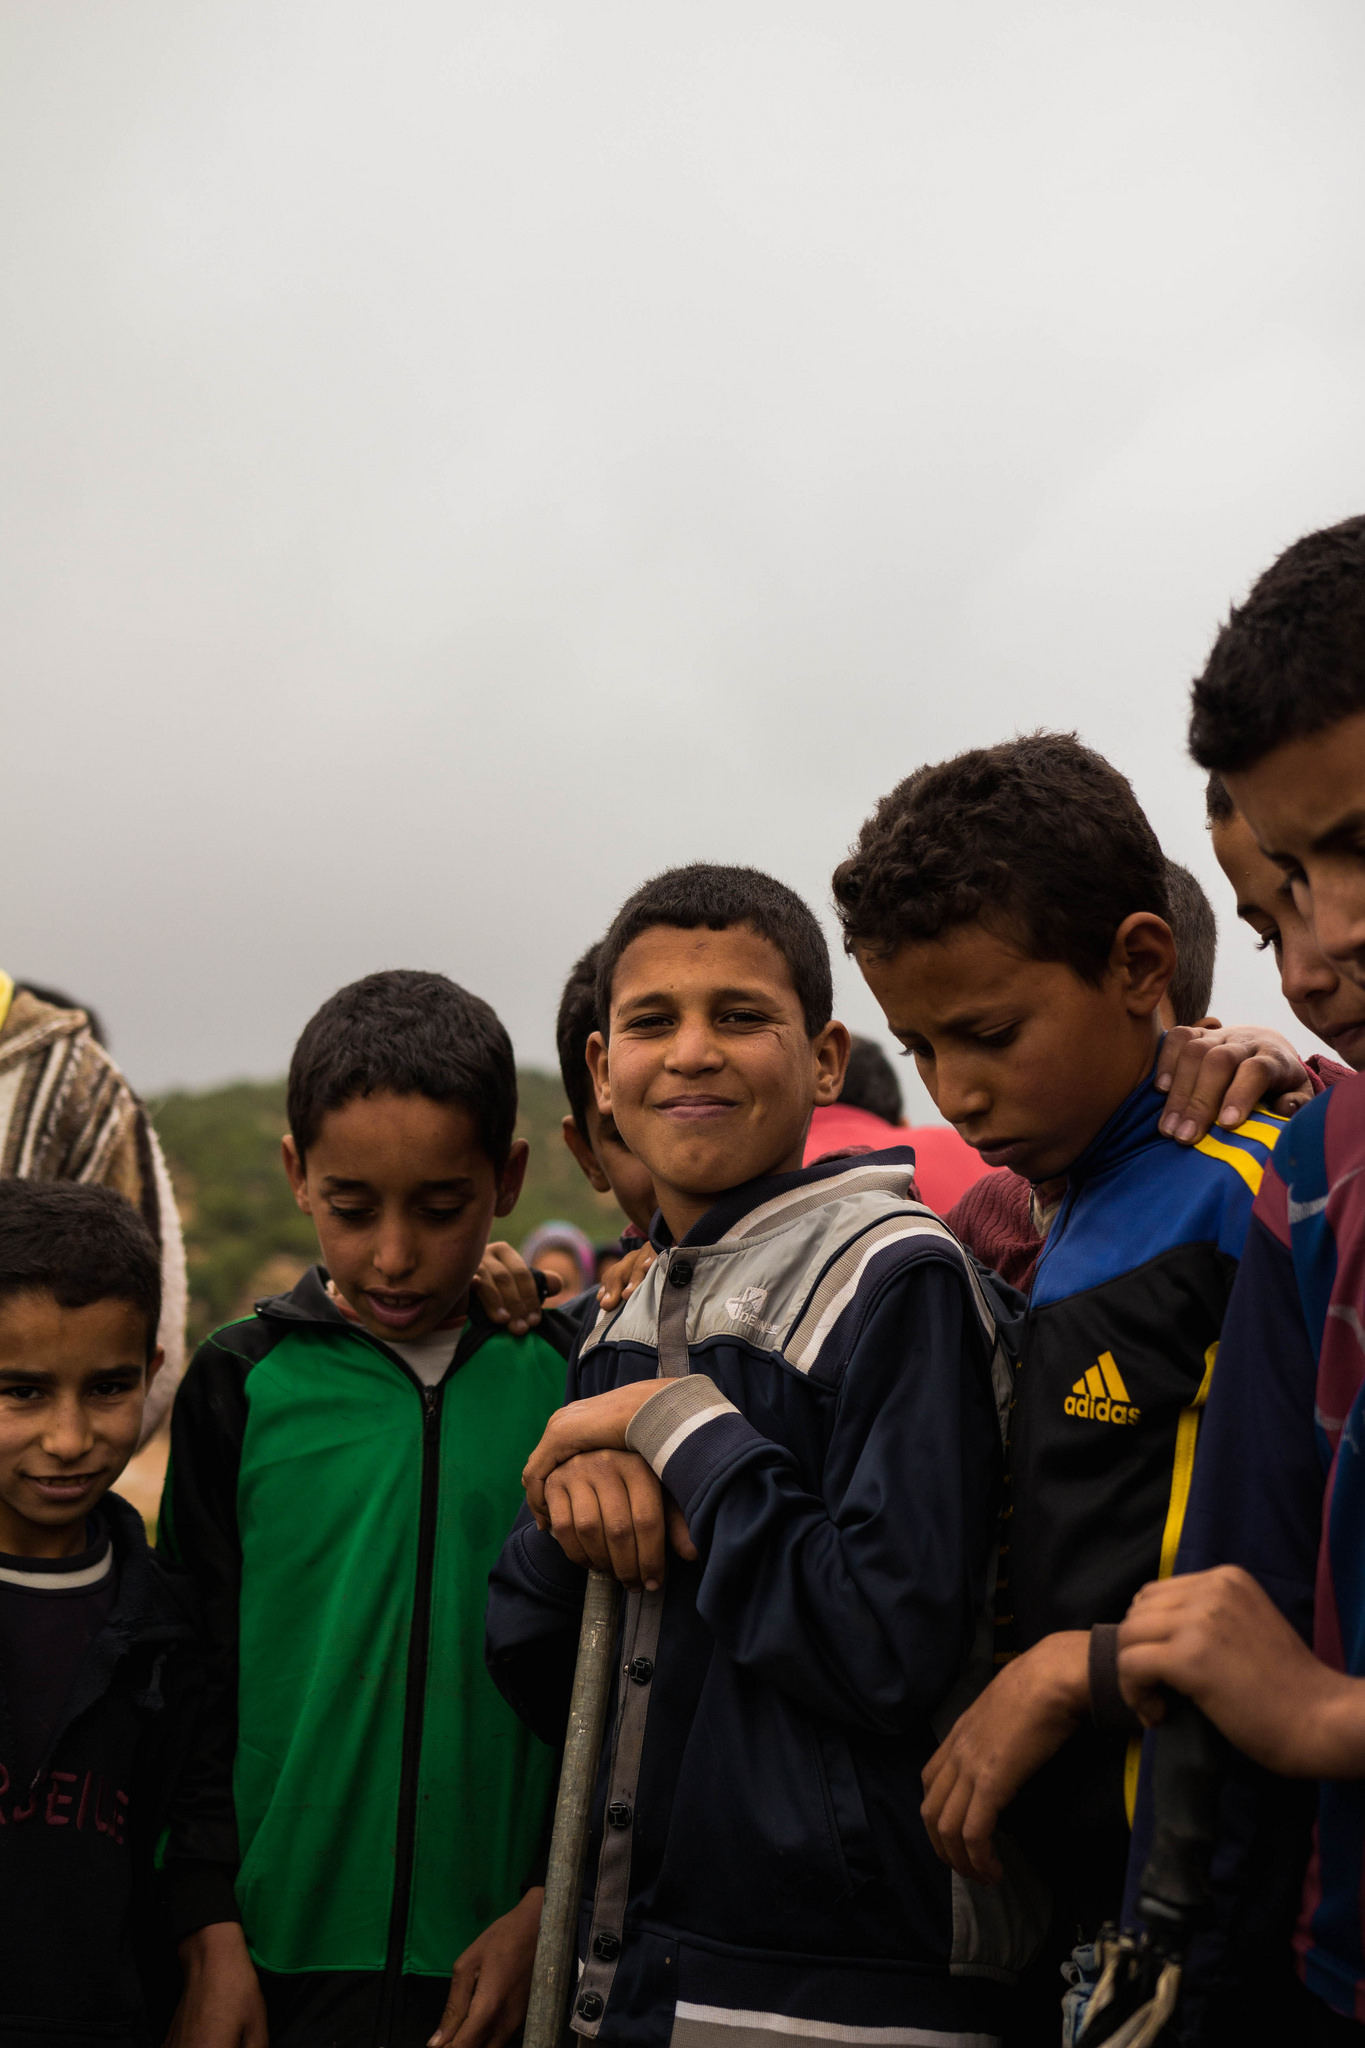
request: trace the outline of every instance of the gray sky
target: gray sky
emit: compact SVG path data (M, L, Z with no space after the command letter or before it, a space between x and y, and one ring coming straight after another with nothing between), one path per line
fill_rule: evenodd
M1365 502L1364 13L1354 0L1154 4L759 4L458 4L458 0L2 0L0 19L0 598L7 859L0 960L97 1003L131 1079L145 1090L281 1070L306 1014L337 984L381 965L439 966L496 1003L524 1059L549 1063L561 975L645 872L698 855L763 864L827 908L829 873L874 800L916 763L1036 725L1075 727L1130 774L1165 844L1230 908L1203 834L1200 779L1183 757L1183 697L1223 611L1285 542ZM1268 964L1225 916L1217 1000L1226 1019L1291 1023ZM878 1016L846 965L840 1007L856 1029Z

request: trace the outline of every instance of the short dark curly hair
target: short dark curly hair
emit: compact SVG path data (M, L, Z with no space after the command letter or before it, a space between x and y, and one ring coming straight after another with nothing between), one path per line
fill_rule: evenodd
M588 948L571 969L562 993L556 1023L557 1049L564 1091L576 1126L584 1139L588 1140L587 1111L593 1099L585 1052L589 1038L599 1029L597 987L598 962L601 948L599 942Z
M903 942L936 938L951 928L978 921L1040 960L1062 961L1092 985L1104 979L1118 925L1138 910L1169 918L1166 860L1126 777L1072 734L1037 732L916 770L880 802L832 880L847 951L893 952Z
M473 1115L482 1148L499 1173L507 1162L514 1135L518 1102L515 1060L509 1036L490 1005L439 973L407 970L377 972L342 988L324 1003L305 1027L292 1056L287 1087L287 1112L291 1133L301 1158L316 1140L323 1117L352 1099L382 1091L461 1103Z
M144 1317L148 1361L155 1349L161 1312L162 1285L159 1249L148 1227L125 1196L107 1187L83 1183L0 1179L0 1301L21 1294L48 1293L64 1308L82 1308L107 1299L126 1302Z
M754 868L697 862L654 876L623 903L598 949L597 1006L601 1031L608 1031L613 975L623 953L632 941L653 926L721 930L744 924L770 942L785 960L812 1039L832 1018L833 986L828 947L820 924L806 903L786 885Z
M1274 749L1365 710L1365 516L1356 516L1297 540L1257 580L1244 604L1233 609L1218 635L1203 672L1193 685L1188 746L1195 762L1225 775L1249 768Z

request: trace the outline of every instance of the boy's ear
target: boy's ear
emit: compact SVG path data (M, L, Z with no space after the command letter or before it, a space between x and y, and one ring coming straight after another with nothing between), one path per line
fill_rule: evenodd
M1136 912L1124 920L1116 931L1110 966L1121 974L1125 1009L1136 1018L1151 1016L1157 1009L1176 970L1177 960L1176 942L1168 924L1154 913Z
M509 1214L515 1207L522 1191L529 1158L529 1146L526 1140L513 1140L506 1165L499 1176L494 1214L500 1217Z
M573 1115L566 1115L562 1121L562 1133L564 1142L587 1179L598 1193L611 1193L611 1183L599 1163L591 1147L579 1129Z
M282 1162L298 1207L303 1213L311 1215L311 1205L307 1190L305 1165L291 1134L286 1134L282 1140Z
M832 1020L811 1042L816 1064L816 1083L815 1106L829 1106L839 1099L851 1050L851 1036L846 1026L838 1020Z
M612 1114L608 1068L608 1052L606 1040L600 1031L595 1031L589 1036L585 1051L585 1058L594 1086L599 1111L604 1117Z
M147 1365L144 1386L149 1391L152 1382L164 1362L164 1348L159 1346L154 1351Z

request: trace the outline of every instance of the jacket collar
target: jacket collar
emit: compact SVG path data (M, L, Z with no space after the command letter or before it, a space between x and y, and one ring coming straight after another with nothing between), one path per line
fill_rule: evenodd
M260 1300L254 1304L255 1312L262 1317L308 1326L325 1325L343 1330L400 1361L380 1340L340 1310L327 1290L328 1274L321 1265L313 1265L306 1271L292 1289L280 1295ZM470 1352L498 1330L471 1289L465 1323L456 1352L456 1363L463 1363Z
M782 1198L828 1181L840 1184L829 1189L829 1201L865 1191L901 1192L901 1199L916 1199L911 1191L915 1154L910 1146L895 1146L882 1152L834 1158L787 1174L762 1176L723 1193L679 1242L688 1246L708 1246L737 1233L745 1218ZM675 1242L660 1212L655 1213L649 1238L656 1252L667 1252ZM773 1214L772 1227L780 1226L781 1208Z

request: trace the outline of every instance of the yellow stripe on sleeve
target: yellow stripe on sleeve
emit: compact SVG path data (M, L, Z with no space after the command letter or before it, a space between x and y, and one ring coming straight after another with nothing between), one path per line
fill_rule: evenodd
M1283 1122L1269 1122L1261 1119L1251 1118L1236 1128L1232 1135L1240 1136L1259 1141L1273 1148L1278 1141L1285 1126Z
M1194 1149L1229 1165L1241 1176L1254 1196L1259 1193L1264 1171L1264 1163L1251 1154L1215 1138L1210 1134L1199 1141Z
M13 998L15 985L12 978L0 969L0 1029L4 1026Z

